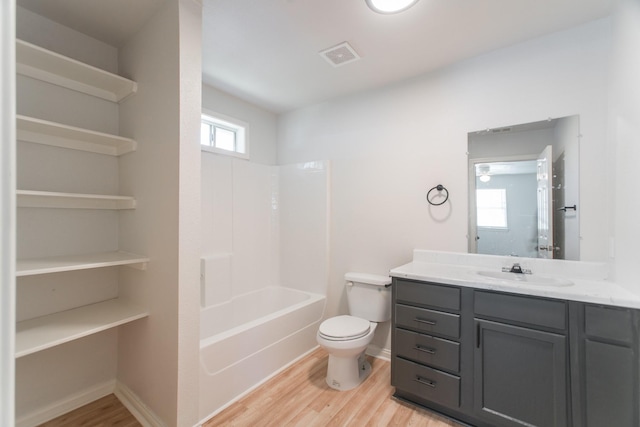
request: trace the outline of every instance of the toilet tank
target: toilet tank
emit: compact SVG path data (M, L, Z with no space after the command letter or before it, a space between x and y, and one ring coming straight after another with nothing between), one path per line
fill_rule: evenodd
M375 322L382 322L390 320L391 316L391 289L390 285L392 281L390 277L363 273L348 273L345 275L347 298L350 314L354 316Z

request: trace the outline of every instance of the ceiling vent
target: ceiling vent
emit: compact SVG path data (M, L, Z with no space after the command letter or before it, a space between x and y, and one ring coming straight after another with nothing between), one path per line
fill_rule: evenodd
M346 42L342 43L319 52L319 54L331 64L335 67L339 67L348 63L356 61L360 59L360 57L351 46Z

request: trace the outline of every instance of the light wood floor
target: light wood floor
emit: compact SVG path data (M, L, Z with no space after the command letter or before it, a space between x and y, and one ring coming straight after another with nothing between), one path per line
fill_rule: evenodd
M427 427L459 427L460 425L430 412L406 404L391 398L394 389L390 385L390 363L379 359L370 358L372 365L372 373L366 381L355 389L341 392L329 388L325 382L328 357L324 350L318 349L306 357L203 424L203 427L224 426L299 426L303 427L322 426L404 426Z
M356 389L341 392L329 388L325 383L328 355L324 350L318 349L287 369L203 424L203 427L226 426L251 427L320 426L347 426L351 427L370 426L455 427L462 426L432 413L390 398L394 390L390 385L390 363L379 359L371 358L372 372L369 378ZM128 427L142 426L114 395L109 395L62 416L43 424L38 427L105 427L109 426Z
M127 427L139 427L141 425L135 418L117 398L115 395L111 394L66 414L40 425L39 427L81 427L106 427L110 426Z

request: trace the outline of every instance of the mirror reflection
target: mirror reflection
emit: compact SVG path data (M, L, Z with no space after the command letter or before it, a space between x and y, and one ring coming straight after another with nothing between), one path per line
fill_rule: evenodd
M580 260L579 215L579 116L562 118L471 132L468 136L469 168L469 252L474 253L540 258Z

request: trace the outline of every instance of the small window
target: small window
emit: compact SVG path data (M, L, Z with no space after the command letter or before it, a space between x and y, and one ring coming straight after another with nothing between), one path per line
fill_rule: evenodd
M248 132L248 127L245 123L213 113L209 114L202 114L201 119L201 147L203 150L245 158L249 159Z
M506 229L508 225L507 222L507 210L506 189L478 189L476 192L477 216L477 223L478 227L497 228Z

